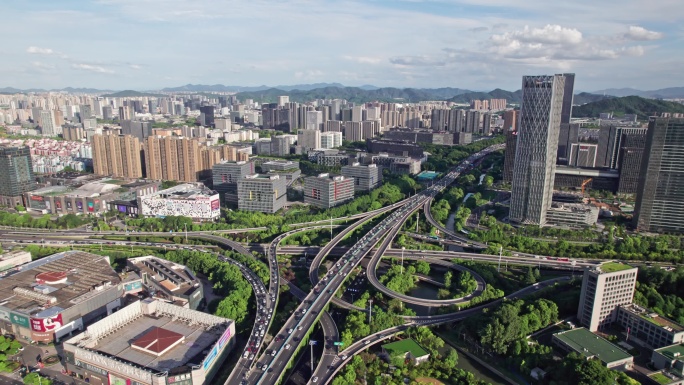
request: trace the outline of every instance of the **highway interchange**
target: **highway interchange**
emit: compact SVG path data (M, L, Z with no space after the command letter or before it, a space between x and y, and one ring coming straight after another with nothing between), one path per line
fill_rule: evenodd
M237 265L253 287L257 304L257 318L244 351L233 353L242 355L225 384L278 384L300 347L305 345L309 333L316 322L321 321L326 346L310 382L327 384L347 361L355 354L410 327L434 325L461 320L497 303L498 301L454 313L434 316L404 317L405 324L379 332L356 342L337 355L329 343L339 338L336 325L326 310L330 302L349 309L355 307L334 295L365 257L370 257L367 268L367 279L376 289L391 297L398 298L404 302L428 306L446 306L466 302L483 292L485 284L481 277L471 271L478 283L476 291L463 298L448 300L432 300L420 299L393 292L380 283L376 276L377 266L384 257L398 257L402 251L389 248L407 218L421 208L425 210L426 219L444 234L468 247L481 249L484 245L473 242L447 230L432 218L429 208L434 196L456 180L469 165L502 146L496 145L475 154L424 191L400 202L370 212L335 219L335 223L353 221L330 242L317 250L309 272L313 288L311 292L303 292L292 282L288 282L291 292L302 301L279 331L270 333L273 337L264 349L278 299L279 289L281 284L277 253L295 254L312 248L279 245L284 238L297 232L330 227L325 220L301 224L301 228L281 234L265 247L270 273L268 290L256 275L243 265L217 254L217 258ZM404 259L425 259L428 263L439 264L461 270L465 268L449 261L454 258L483 260L493 262L504 260L514 263L568 268L568 262L539 259L532 255L523 254L513 257L456 252L405 251ZM107 243L151 246L151 242L128 242L87 239L93 235L103 235L103 233L77 231L44 233L40 232L29 233L6 228L0 230L0 242L56 244L61 246L78 244L73 237L82 237L88 244ZM250 249L239 243L213 234L219 231L177 233L173 234L205 240L234 250L253 259ZM337 247L338 243L372 219L380 221L350 248ZM555 284L564 277L531 286L508 296L514 298L526 295L544 286ZM325 257L341 256L319 280L319 269ZM576 268L581 269L595 264L594 261L578 261ZM179 246L183 248L212 252L205 246ZM154 232L136 232L135 235L161 235ZM262 229L262 228L221 231L225 233Z

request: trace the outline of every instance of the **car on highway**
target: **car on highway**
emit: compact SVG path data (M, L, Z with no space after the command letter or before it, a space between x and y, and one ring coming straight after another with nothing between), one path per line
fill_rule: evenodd
M289 350L291 346L290 344L287 344L285 347L286 350Z
M317 376L312 378L312 382L315 383L318 381L318 377Z

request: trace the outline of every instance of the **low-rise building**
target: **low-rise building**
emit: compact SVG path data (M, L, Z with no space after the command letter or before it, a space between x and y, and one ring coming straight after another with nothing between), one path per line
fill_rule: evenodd
M255 173L254 162L240 161L223 161L212 166L212 175L213 187L219 194L223 201L227 204L237 205L238 199L238 193L237 182L244 177Z
M78 251L67 251L56 254L7 270L4 278L0 279L0 295L3 299L0 309L0 328L5 333L10 333L25 341L47 343L56 342L75 331L81 330L86 325L117 310L121 306L122 282L119 276L110 265L109 257Z
M684 327L671 320L661 316L653 311L634 304L628 304L619 307L618 312L617 319L621 327L626 331L628 339L651 348L659 348L684 342Z
M354 179L341 176L331 176L325 172L316 176L308 177L304 179L304 202L322 208L330 208L346 202L353 199L354 195Z
M599 208L591 205L575 204L556 202L552 202L551 206L546 212L547 225L576 229L590 227L596 224L600 212Z
M286 178L282 178L278 175L253 174L238 180L238 209L248 211L255 211L267 213L274 213L281 209L285 205L287 198L287 182Z
M78 378L92 384L137 384L141 385L192 384L209 384L234 345L235 327L234 321L149 298L142 301L137 301L88 327L86 331L66 341L63 345L66 368Z
M138 198L139 214L146 217L182 216L191 218L196 221L204 221L217 220L220 216L220 209L219 194L215 191L209 189L200 183L188 183L179 185L147 195Z
M0 272L7 270L26 263L31 262L32 258L30 252L25 251L21 250L15 250L0 255Z
M678 385L684 383L684 344L680 343L656 349L652 352L651 361L652 364L655 369L662 370L664 376L672 381L667 384L676 384Z
M394 358L400 358L406 361L411 361L415 366L428 360L430 356L430 354L414 340L410 338L382 345L382 351L385 356L389 358L391 363L394 363Z
M269 175L278 175L285 178L287 180L287 184L290 185L297 179L301 176L301 171L299 168L299 161L269 161L261 164L262 173L263 172Z
M179 306L195 310L201 305L204 298L203 287L199 280L186 266L168 261L152 256L143 256L145 257L130 258L126 260L127 267L136 272L141 278L141 283L150 294L155 298L175 304Z
M54 214L101 214L111 209L110 203L114 201L132 201L141 196L156 192L161 182L103 178L88 182L82 184L66 185L55 185L46 187L33 191L25 193L28 210Z
M344 166L341 169L341 174L346 177L354 179L354 189L357 191L369 191L378 187L379 187L382 182L382 171L376 164L362 165L357 162L350 165Z
M587 360L595 358L600 360L606 367L618 370L629 369L633 363L633 356L601 337L591 332L585 328L576 328L571 330L555 333L552 338L552 342L567 353L574 352L584 356Z

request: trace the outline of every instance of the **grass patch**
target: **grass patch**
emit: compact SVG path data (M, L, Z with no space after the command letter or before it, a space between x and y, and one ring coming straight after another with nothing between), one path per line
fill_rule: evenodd
M659 383L664 385L668 384L673 381L661 373L656 373L652 375L649 378Z
M621 263L613 262L609 262L600 265L600 269L605 273L610 273L625 270L632 269L633 267L629 265Z

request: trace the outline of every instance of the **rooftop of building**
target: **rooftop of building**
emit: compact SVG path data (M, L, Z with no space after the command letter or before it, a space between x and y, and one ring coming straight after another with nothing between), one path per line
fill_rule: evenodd
M56 314L89 298L110 287L116 287L122 280L112 268L107 257L79 251L67 251L49 256L20 266L9 272L7 276L0 280L0 296L4 299L1 304L6 308L25 314L40 316L48 316Z
M595 206L578 203L553 202L549 210L554 211L561 211L571 213L569 212L584 213L590 211L598 210Z
M684 360L684 343L679 343L681 344L676 344L657 349L654 350L670 359L675 359Z
M631 313L639 316L643 319L657 326L661 327L670 332L676 332L674 333L684 332L684 326L681 325L667 318L663 317L651 310L635 304L621 306L623 309Z
M408 352L415 358L424 356L430 354L414 340L410 338L402 340L383 345L381 347L391 355L404 354Z
M160 301L147 299L143 307L143 302L137 301L88 327L86 331L66 341L65 344L77 346L155 373L173 372L184 366L200 365L207 355L207 350L219 340L228 326L233 321L200 312L183 308Z
M164 190L160 190L154 193L143 196L142 199L180 199L185 200L197 198L205 198L209 196L217 194L216 192L199 183L185 183Z
M187 296L193 293L198 288L200 284L196 277L185 266L168 261L152 256L143 256L145 257L129 258L126 262L142 273L146 273L155 281L174 294Z
M604 273L611 273L626 270L633 269L634 267L630 265L619 262L608 262L601 264L597 267Z
M585 328L577 328L571 330L560 332L553 335L575 351L588 358L595 357L606 363L618 361L633 357L615 345L601 337L594 334Z
M259 174L250 174L252 175L247 175L242 179L240 180L246 180L244 179L266 182L279 179L279 175Z

